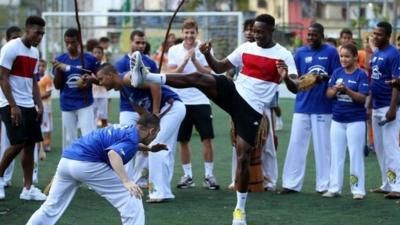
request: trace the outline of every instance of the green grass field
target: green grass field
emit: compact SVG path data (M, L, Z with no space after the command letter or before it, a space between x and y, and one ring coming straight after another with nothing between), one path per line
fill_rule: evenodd
M352 201L348 179L348 167L346 163L344 188L342 197L333 199L324 199L314 192L315 181L314 160L311 150L308 159L306 178L302 192L298 194L281 196L274 193L249 193L247 205L247 221L249 225L381 225L393 225L400 224L400 205L394 201L384 199L382 195L368 193L364 201ZM230 181L231 148L228 133L228 116L218 108L214 106L214 124L216 136L214 143L215 147L215 173L222 188L218 191L205 190L201 187L204 171L203 162L200 149L199 137L195 135L192 142L193 164L194 179L198 187L187 190L172 189L177 197L172 201L160 204L150 204L144 203L147 225L231 225L232 212L236 202L236 194L226 188ZM119 214L111 205L92 191L82 186L78 191L74 199L58 223L64 225L80 224L91 225L101 225L120 224ZM19 200L22 183L21 170L19 164L17 164L12 187L6 189L6 199L0 202L0 212L9 209L7 213L0 214L0 225L17 225L24 224L35 210L40 206L40 202L30 202ZM54 116L53 151L47 155L47 160L40 163L39 187L43 188L50 180L54 172L60 156L61 137L59 103L53 102ZM284 129L278 133L279 141L278 156L280 176L288 142L293 106L293 101L285 99L281 101L284 119ZM379 170L375 155L370 155L366 160L366 186L367 190L380 184ZM174 188L182 173L179 158L177 153L174 180L172 185ZM111 122L116 123L118 119L118 111L117 100L113 100Z

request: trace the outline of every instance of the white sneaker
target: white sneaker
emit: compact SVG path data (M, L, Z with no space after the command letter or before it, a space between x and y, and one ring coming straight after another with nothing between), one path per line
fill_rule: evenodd
M134 87L138 87L142 85L143 85L145 78L148 72L147 68L144 65L142 61L142 57L140 52L139 51L135 51L130 57L130 63L131 81L131 85Z
M278 131L282 130L283 128L283 121L281 117L277 117L275 123L275 130Z
M47 197L41 191L41 190L32 185L31 186L29 190L24 187L20 195L20 199L25 200L31 200L42 201L46 200Z
M358 194L353 194L353 199L356 200L363 200L364 199L364 195Z
M339 197L339 193L331 192L328 191L326 192L323 194L322 193L322 197L328 198L332 198Z
M245 212L244 212L240 209L235 209L233 213L233 216L232 225L244 225L248 224L246 222L246 216Z
M0 199L4 199L5 197L5 189L4 191L5 183L3 177L1 177L0 180Z

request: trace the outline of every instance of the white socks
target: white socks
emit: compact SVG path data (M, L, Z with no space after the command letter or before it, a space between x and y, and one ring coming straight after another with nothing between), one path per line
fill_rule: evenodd
M245 208L248 192L244 193L238 192L237 190L236 194L237 192L237 202L236 209L240 209L243 212L245 212Z
M145 80L152 83L156 83L162 85L166 83L166 74L162 74L152 73L148 72L150 73L147 73Z
M192 167L191 163L187 163L189 164L182 164L183 172L184 170L184 175L189 176L191 178L193 177L192 172Z
M206 179L208 177L213 176L213 162L204 162L205 174Z

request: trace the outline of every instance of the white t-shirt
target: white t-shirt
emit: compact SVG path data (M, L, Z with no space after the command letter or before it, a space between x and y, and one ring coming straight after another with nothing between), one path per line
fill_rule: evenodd
M196 88L184 88L180 89L174 88L170 88L179 95L184 104L189 105L211 104L209 100L201 91ZM183 62L186 55L188 51L183 47L183 43L175 45L170 48L168 52L168 66L179 66ZM200 51L198 47L200 43L197 43L195 50L196 58L201 65L209 67L204 56ZM181 73L189 73L196 72L197 70L192 61L190 59Z
M38 71L38 64L39 54L38 49L32 46L29 48L24 45L21 38L17 38L6 43L3 47L0 52L0 66L10 70L9 82L11 86L11 91L14 98L18 106L27 107L34 107L34 103L32 91L33 82L34 76ZM0 107L8 106L9 104L1 89L0 94Z
M257 45L256 42L246 42L233 51L227 58L235 67L242 66L241 70L235 82L235 86L238 92L245 101L255 110L261 114L266 106L269 105L278 89L278 86L281 79L276 67L276 63L279 59L284 60L288 67L288 74L297 74L297 72L293 56L287 49L278 44L270 48L262 48Z

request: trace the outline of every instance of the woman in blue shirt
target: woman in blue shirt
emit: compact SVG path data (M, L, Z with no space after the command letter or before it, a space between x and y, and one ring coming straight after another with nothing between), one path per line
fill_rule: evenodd
M327 97L333 99L331 133L331 159L329 190L322 197L336 197L341 193L343 182L344 165L346 154L346 146L348 147L350 158L350 182L353 199L363 199L365 195L365 182L363 152L365 143L366 121L366 115L365 100L369 91L367 75L357 65L357 49L353 44L343 45L340 49L340 62L342 67L335 70L329 82L329 86L326 93Z

